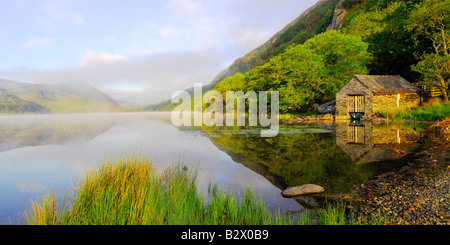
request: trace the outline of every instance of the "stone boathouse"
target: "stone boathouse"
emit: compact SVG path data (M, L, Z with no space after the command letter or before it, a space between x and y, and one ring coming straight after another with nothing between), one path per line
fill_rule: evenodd
M387 76L355 75L336 93L336 119L350 119L354 116L363 116L363 118L370 119L378 112L385 112L419 106L420 102L420 89L416 87L400 76Z

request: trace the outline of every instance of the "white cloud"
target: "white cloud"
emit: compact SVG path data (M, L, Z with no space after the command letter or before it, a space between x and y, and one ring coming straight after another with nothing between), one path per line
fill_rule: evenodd
M79 65L71 68L39 71L24 68L6 71L0 71L0 77L6 78L22 82L46 84L56 84L64 82L81 83L87 83L109 94L114 98L130 101L141 104L157 103L164 99L170 98L173 92L191 87L196 83L208 84L223 68L221 64L221 53L215 47L211 46L204 49L197 50L159 53L127 58L123 56L89 51L82 58Z
M84 66L92 64L101 63L105 64L106 63L111 63L119 61L124 61L128 60L125 56L108 54L109 53L100 53L93 51L88 50L86 53L81 59L80 61L80 65Z
M24 33L38 33L30 37L46 37L28 40L23 46L23 56L18 56L11 52L7 56L16 59L19 66L10 65L11 61L3 62L13 68L0 68L0 76L24 82L41 83L83 82L90 84L103 91L112 93L113 97L133 100L142 103L154 103L170 98L172 92L190 87L197 83L209 83L218 73L235 60L262 44L300 14L304 6L313 4L316 0L304 0L300 1L282 0L247 1L237 0L204 1L194 0L147 1L135 0L123 5L118 0L105 5L103 1L52 1L44 0L32 9L37 13L29 16L36 22L36 30L24 28ZM51 52L37 52L31 57L26 49L48 48L54 45ZM29 37L25 37L9 43L21 43ZM37 70L32 66L45 67Z
M53 45L54 43L52 39L46 38L33 38L35 39L28 40L23 46L24 49L42 49L47 48Z

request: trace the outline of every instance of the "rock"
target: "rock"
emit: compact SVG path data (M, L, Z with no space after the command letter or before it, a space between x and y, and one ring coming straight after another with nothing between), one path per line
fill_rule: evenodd
M318 110L319 106L318 104L313 104L313 105L310 110Z
M288 188L282 192L282 195L286 197L290 197L303 195L310 194L315 194L324 192L324 188L318 185L312 184L301 185L303 186L290 187Z
M334 11L334 15L332 19L332 23L327 27L326 31L333 30L339 30L342 28L345 16L347 15L347 12L343 7L344 0L340 0L337 4Z
M320 114L335 114L336 110L336 100L334 100L319 106L317 110L319 113Z
M301 205L303 207L308 209L319 208L321 204L314 198L310 196L302 196L298 197L295 197L295 201Z

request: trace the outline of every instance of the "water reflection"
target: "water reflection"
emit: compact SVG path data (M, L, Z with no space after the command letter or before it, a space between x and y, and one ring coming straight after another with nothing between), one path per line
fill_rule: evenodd
M257 196L261 196L273 211L299 211L306 205L298 200L286 199L281 196L281 191L287 187L311 183L319 184L325 187L325 195L345 193L358 184L371 177L386 171L386 166L376 160L395 158L412 149L420 136L419 130L412 126L332 124L302 125L282 125L278 136L271 138L260 138L260 128L237 127L174 127L170 120L170 113L120 113L110 114L23 116L0 116L0 224L16 223L23 217L23 211L29 207L31 198L35 199L51 188L64 192L70 189L77 178L82 178L85 172L103 162L109 155L116 157L136 152L152 157L160 168L169 162L184 161L188 169L198 169L201 177L200 190L206 196L209 183L216 183L225 191L236 193L244 193L247 187L252 188Z
M363 122L354 121L349 123L341 123L336 125L336 144L354 163L364 163L375 162L383 160L390 160L397 159L416 150L419 145L418 142L420 138L420 132L416 127L420 126L407 124L399 125L391 125L387 124L375 125L369 122L361 123Z
M36 199L51 189L63 194L71 190L78 177L82 180L85 172L101 164L108 156L119 157L134 153L140 153L153 159L157 167L162 167L169 163L183 161L187 168L193 170L198 169L200 178L199 190L206 198L208 185L212 183L218 184L225 192L244 193L247 186L252 188L257 196L264 199L272 210L298 210L302 208L295 201L279 199L279 194L281 190L262 176L236 162L228 155L213 145L204 132L194 129L181 131L170 124L170 113L128 113L124 114L114 114L22 116L0 116L1 133L0 142L2 149L0 156L0 224L5 224L23 222L23 212L30 207L30 198Z
M54 145L81 145L108 131L113 126L122 123L144 118L153 120L157 120L169 123L170 117L170 113L156 113L150 114L134 113L130 113L125 116L122 114L107 113L109 114L95 114L81 115L77 114L55 115L23 115L1 116L0 125L0 152L7 151L17 148L31 146Z
M334 125L295 125L282 127L279 134L272 138L260 138L251 130L243 128L210 128L204 129L210 136L212 142L238 162L263 176L280 189L310 183L318 184L324 186L328 194L335 194L349 191L352 186L364 180L374 172L371 168L365 168L354 164L351 160L335 143L334 130L330 130Z
M233 160L242 164L246 167L263 176L280 189L311 183L318 184L325 188L325 196L337 194L349 193L353 187L377 175L400 168L404 163L396 160L415 150L419 146L420 132L426 125L394 125L382 124L376 125L369 123L354 123L328 124L285 125L281 127L279 135L273 138L265 138L257 137L258 130L245 127L234 127L206 128L202 129L208 133L212 142L221 150L231 156ZM316 202L324 198L309 198L294 198L301 205L308 208L309 202Z

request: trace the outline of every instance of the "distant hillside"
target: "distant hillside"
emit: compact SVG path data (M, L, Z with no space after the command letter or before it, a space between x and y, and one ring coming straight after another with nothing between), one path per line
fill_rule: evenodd
M211 82L203 87L203 92L213 89L216 85L224 79L239 73L244 73L252 69L269 61L273 57L285 51L288 46L304 43L307 40L317 34L324 32L331 23L332 21L335 7L339 0L320 0L319 2L304 12L297 18L276 34L265 43L250 52L244 56L234 61L234 63L224 70L219 73ZM157 104L146 107L149 110L171 110L176 106L168 99ZM188 89L186 91L192 93L194 89Z
M120 105L114 101L111 97L86 84L58 84L54 85L40 84L30 84L17 82L8 80L0 79L0 89L3 95L0 100L0 108L4 108L4 113L40 113L44 112L57 113L74 113L97 112L109 112L118 110ZM11 108L7 110L6 108Z
M13 95L8 94L5 90L0 89L0 113L12 114L23 113L49 113L48 109L35 103L23 100Z

